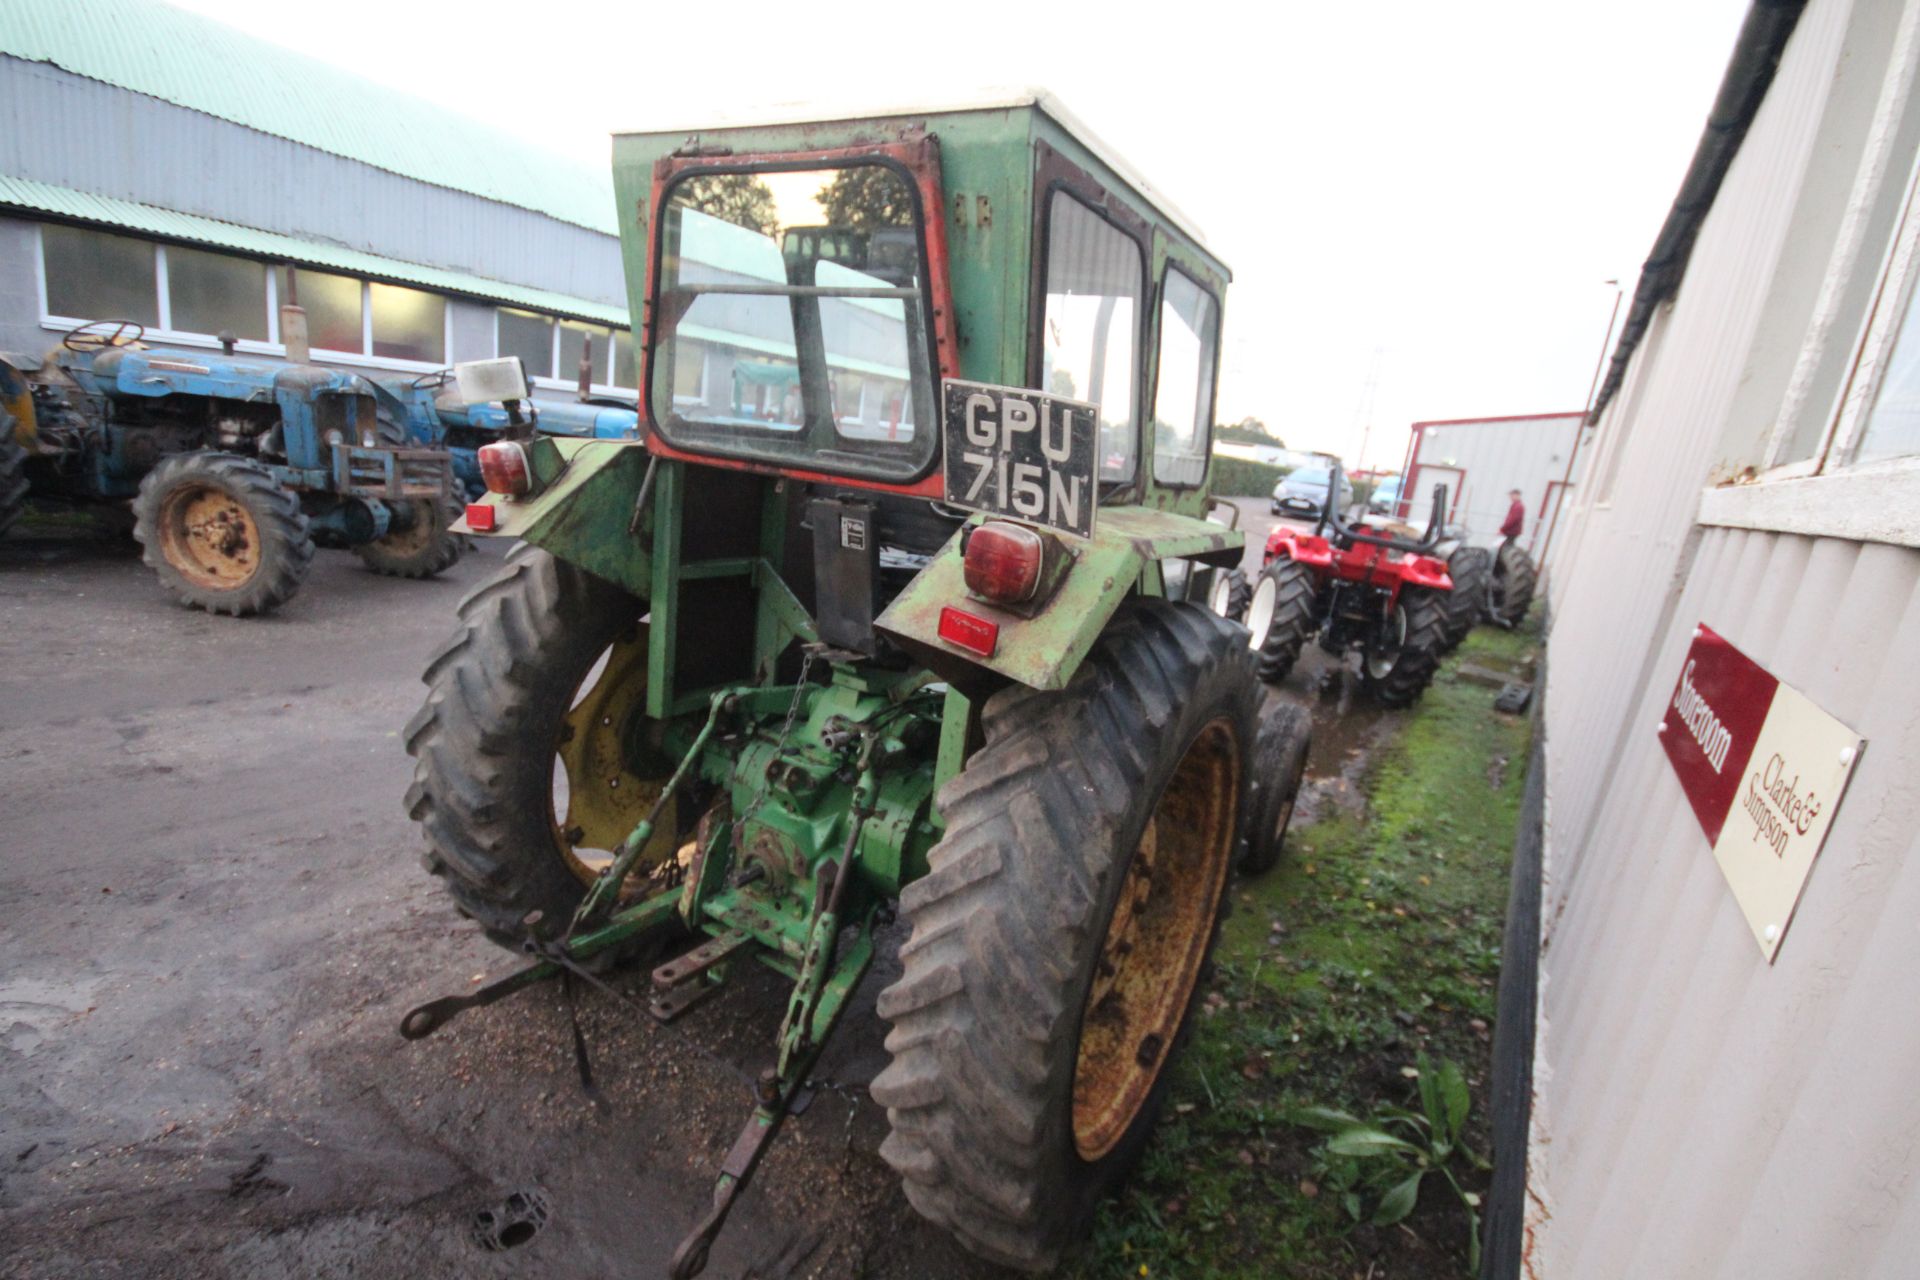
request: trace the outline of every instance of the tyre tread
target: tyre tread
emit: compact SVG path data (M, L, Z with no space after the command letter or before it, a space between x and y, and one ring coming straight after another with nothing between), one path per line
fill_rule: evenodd
M1116 618L1067 690L1040 697L1010 690L994 696L982 711L987 742L937 797L947 832L930 853L931 870L900 896L913 928L901 951L903 976L878 996L892 1062L872 1083L872 1096L888 1109L892 1132L880 1149L917 1210L990 1260L1032 1271L1051 1266L1080 1217L1073 1203L1086 1187L1066 1188L1055 1175L1063 1123L1056 1099L1070 1095L1081 960L1093 946L1102 894L1127 861L1111 852L1153 777L1171 730L1226 703L1242 726L1251 726L1257 691L1244 629L1199 605L1154 601L1140 601Z

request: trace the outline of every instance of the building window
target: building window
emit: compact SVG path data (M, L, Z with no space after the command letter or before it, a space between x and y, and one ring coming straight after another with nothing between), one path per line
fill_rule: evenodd
M1154 404L1155 479L1172 486L1195 486L1205 478L1208 447L1208 425L1213 399L1213 383L1220 313L1214 297L1178 268L1167 269L1161 308L1157 374Z
M1066 191L1053 192L1048 215L1045 310L1042 331L1042 389L1051 394L1099 405L1100 478L1125 482L1134 475L1137 447L1134 389L1137 379L1137 339L1145 267L1139 243Z
M436 292L320 270L45 222L39 226L45 322L57 328L89 320L128 319L147 327L159 340L209 346L222 334L269 349L283 341L277 323L279 305L296 302L305 312L308 346L321 359L356 358L372 363L392 361L411 366L440 367L449 362L449 298ZM637 382L630 331L508 308L496 309L496 354L523 358L530 376L571 382L590 341L593 386L632 388ZM466 359L490 354L461 352Z
M1861 63L1861 72L1882 76L1871 117L1830 111L1822 118L1820 147L1852 148L1864 138L1850 191L1824 193L1845 211L1834 211L1835 236L1816 245L1826 256L1821 292L1805 322L1800 351L1770 432L1741 441L1729 454L1733 465L1749 464L1737 480L1710 485L1702 494L1698 519L1704 524L1920 546L1915 481L1920 480L1920 322L1913 316L1920 287L1920 165L1916 165L1910 138L1920 129L1920 97L1905 57L1886 63Z
M830 384L834 405L835 421L842 426L859 424L865 420L866 413L864 405L867 380L858 374L834 370L830 375Z
M373 282L369 287L372 337L372 352L375 356L434 364L445 364L446 303L442 297L416 289Z
M1916 299L1920 299L1920 288L1910 291L1871 409L1866 413L1853 458L1856 463L1920 454L1920 324L1916 324Z
M631 333L628 329L614 330L610 385L622 388L636 388L638 384L638 372Z
M704 399L706 380L706 344L697 342L675 343L673 395L677 401L698 402Z
M550 318L527 312L502 308L497 310L497 352L500 357L519 357L523 362L529 377L553 377L554 353L554 323Z
M265 264L253 260L170 245L165 251L170 330L213 335L229 331L238 339L266 342L269 336Z
M530 377L561 381L571 385L578 381L580 361L591 342L591 385L631 389L637 385L637 369L630 331L504 307L496 309L496 354L500 357L520 357Z
M283 304L296 301L305 313L310 348L364 355L365 343L362 282L356 279L307 268L296 268L293 286L297 293L290 291L286 267L279 271L279 296Z
M591 384L607 385L610 350L610 331L603 327L591 326L572 321L563 321L558 324L559 350L558 363L555 376L568 381L577 380L582 356L591 342Z
M151 242L64 226L44 223L41 228L47 311L52 316L85 320L128 319L156 329L161 325L155 247Z

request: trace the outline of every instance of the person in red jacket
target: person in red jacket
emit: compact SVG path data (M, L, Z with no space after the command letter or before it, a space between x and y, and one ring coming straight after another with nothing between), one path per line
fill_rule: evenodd
M1510 508L1500 528L1501 535L1508 540L1516 539L1523 532L1526 514L1522 491L1518 489L1510 490Z

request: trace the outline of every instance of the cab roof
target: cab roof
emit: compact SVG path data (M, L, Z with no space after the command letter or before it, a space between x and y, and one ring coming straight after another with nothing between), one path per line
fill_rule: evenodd
M894 121L973 112L1032 110L1041 112L1123 180L1145 204L1163 215L1210 257L1219 260L1198 225L1131 164L1061 103L1058 97L1042 87L984 89L972 95L914 103L858 104L818 100L771 104L734 110L672 125L614 130L616 136L652 137L765 127Z

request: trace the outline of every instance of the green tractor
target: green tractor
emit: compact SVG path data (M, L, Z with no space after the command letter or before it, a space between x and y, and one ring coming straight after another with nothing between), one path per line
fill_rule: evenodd
M412 1009L401 1033L425 1036L456 1013L557 975L600 985L610 956L646 959L652 1017L678 1018L748 960L778 972L792 989L745 1127L671 1273L693 1275L875 954L877 928L904 914L900 977L877 996L892 1062L870 1085L892 1126L882 1149L916 1208L980 1255L1024 1269L1050 1267L1143 1150L1189 1022L1233 874L1273 864L1304 766L1307 720L1297 707L1264 709L1244 629L1201 604L1167 597L1168 566L1196 601L1242 556L1243 536L1207 519L1209 438L1226 270L1178 213L1044 96L949 111L617 136L614 169L633 315L641 317L642 439L499 441L479 454L488 491L455 529L520 539L501 573L462 604L459 627L426 669L427 701L406 732L416 767L407 805L458 908L531 965L491 986Z

